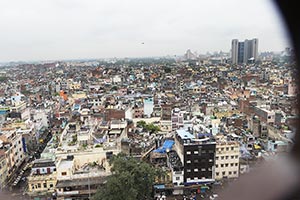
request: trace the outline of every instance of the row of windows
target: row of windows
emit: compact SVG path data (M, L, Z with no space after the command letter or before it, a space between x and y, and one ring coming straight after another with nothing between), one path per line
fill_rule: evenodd
M228 157L230 156L216 156L216 160L219 160L219 157L220 157L221 160L228 159L230 158ZM231 156L230 157L232 159L236 158L234 159L236 159L240 156L236 155L235 156L233 155Z
M210 153L214 153L214 150L202 150L201 149L200 154ZM198 155L199 154L199 150L198 152L197 150L193 152L193 154ZM192 152L191 151L187 151L186 153L187 155L191 155Z
M201 168L201 171L212 171L212 168ZM200 170L197 168L196 168L192 171L197 172ZM191 169L187 169L187 172L191 172Z
M221 148L216 148L216 151L220 151L223 152L224 150L227 151L231 150L232 151L236 149L235 147L229 147L223 148L225 147L219 147Z
M237 172L238 171L229 171L228 174L229 175L235 174L236 176ZM224 172L223 170L222 175L225 176L226 174L225 170ZM218 172L216 172L216 176L219 176L221 174Z
M224 163L226 164L220 164L220 166L221 167L225 167L223 166L228 167L229 165L229 163ZM230 165L231 167L236 166L238 166L238 163L230 163ZM218 164L216 164L216 168L220 167L219 166Z
M33 184L31 184L32 189L42 188L42 187L41 183L39 183L35 185ZM43 188L48 188L47 185L47 183L43 183ZM49 188L53 188L53 184L51 182L49 185Z
M198 177L194 177L194 180L198 180L199 178ZM191 181L192 179L191 178L187 178L187 181ZM201 179L206 179L206 177L202 177Z
M207 159L209 160L205 159L202 159L201 162L213 162L213 159ZM197 159L196 158L193 162L195 163L199 163L199 160ZM186 163L188 164L192 163L192 161L191 160L187 160Z

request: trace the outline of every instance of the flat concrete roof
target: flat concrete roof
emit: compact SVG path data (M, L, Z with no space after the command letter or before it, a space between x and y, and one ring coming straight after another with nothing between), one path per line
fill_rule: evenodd
M195 136L188 132L188 131L181 129L180 130L176 130L177 135L178 134L181 139L195 139Z
M65 168L69 169L72 168L73 164L73 160L61 160L60 165L59 163L59 168L62 168L67 169Z

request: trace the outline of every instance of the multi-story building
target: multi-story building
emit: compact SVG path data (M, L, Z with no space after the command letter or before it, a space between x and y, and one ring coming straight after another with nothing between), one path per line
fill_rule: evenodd
M238 41L237 39L233 39L232 42L232 47L231 51L232 59L232 64L238 64Z
M211 138L198 139L192 134L185 130L181 129L176 131L175 142L175 149L184 167L184 175L183 177L184 185L198 184L205 183L213 182L215 180L214 175L215 177L215 165L214 167L215 159L215 149L216 145L215 141Z
M99 185L103 184L106 179L111 173L107 170L97 164L93 167L87 163L77 169L75 167L74 156L67 156L67 159L60 159L57 164L57 175L56 194L59 199L73 199L86 198L90 198L91 195L95 194Z
M275 111L267 109L263 107L255 106L254 109L254 113L258 116L261 121L268 124L273 123L271 124L275 123Z
M237 178L239 175L239 166L240 148L239 143L236 141L229 141L224 137L219 137L219 140L217 140L216 144L216 148L215 169L215 179L219 180L225 178Z
M236 39L233 39L232 41L231 54L232 64L239 64L251 62L255 62L257 60L258 54L258 40L256 37L255 39L249 40L246 39L244 42L240 42Z
M174 108L172 112L171 120L172 124L172 129L173 131L183 127L184 122L182 121L184 121L184 117L183 112L181 112L179 108Z
M6 182L8 174L7 165L5 154L5 151L2 149L0 149L0 191L6 186ZM2 142L0 145L0 148L2 148Z
M10 130L8 131L2 131L0 136L0 140L4 143L6 144L5 147L6 163L7 161L8 172L9 176L15 172L21 165L25 159L25 155L22 138L22 135L16 133L16 130Z
M56 169L55 162L51 160L44 160L40 159L35 161L32 167L31 173L29 177L28 178L28 190L29 190L28 194L32 196L36 196L40 195L51 194L55 191L56 181L57 183L56 173Z

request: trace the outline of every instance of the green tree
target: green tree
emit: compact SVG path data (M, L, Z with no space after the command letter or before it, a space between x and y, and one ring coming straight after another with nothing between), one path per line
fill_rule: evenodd
M124 154L120 154L111 158L110 163L112 166L111 170L113 174L109 177L105 185L99 188L99 189L93 198L93 200L124 200L147 199L151 199L152 187L156 176L160 172L147 163L143 161L130 157L126 157Z
M152 134L153 133L157 133L159 130L160 132L160 130L159 126L157 126L152 123L148 124L145 126L145 129L151 133Z
M146 124L147 123L143 120L139 121L138 120L137 125L138 127L145 128Z

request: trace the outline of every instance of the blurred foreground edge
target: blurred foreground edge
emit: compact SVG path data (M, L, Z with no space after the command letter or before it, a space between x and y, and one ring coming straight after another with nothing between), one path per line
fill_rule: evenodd
M297 127L297 132L295 135L295 143L292 149L290 156L277 161L265 163L236 181L228 188L221 193L218 199L227 200L268 200L293 200L300 199L300 135L299 127ZM297 1L281 0L275 0L274 2L277 6L278 10L286 24L286 29L291 42L295 51L297 66L298 70L297 72L299 78L300 48L300 20L300 13L297 5ZM298 78L297 83L299 90L299 80ZM299 94L298 96L298 103L299 101ZM299 106L299 104L294 106Z

